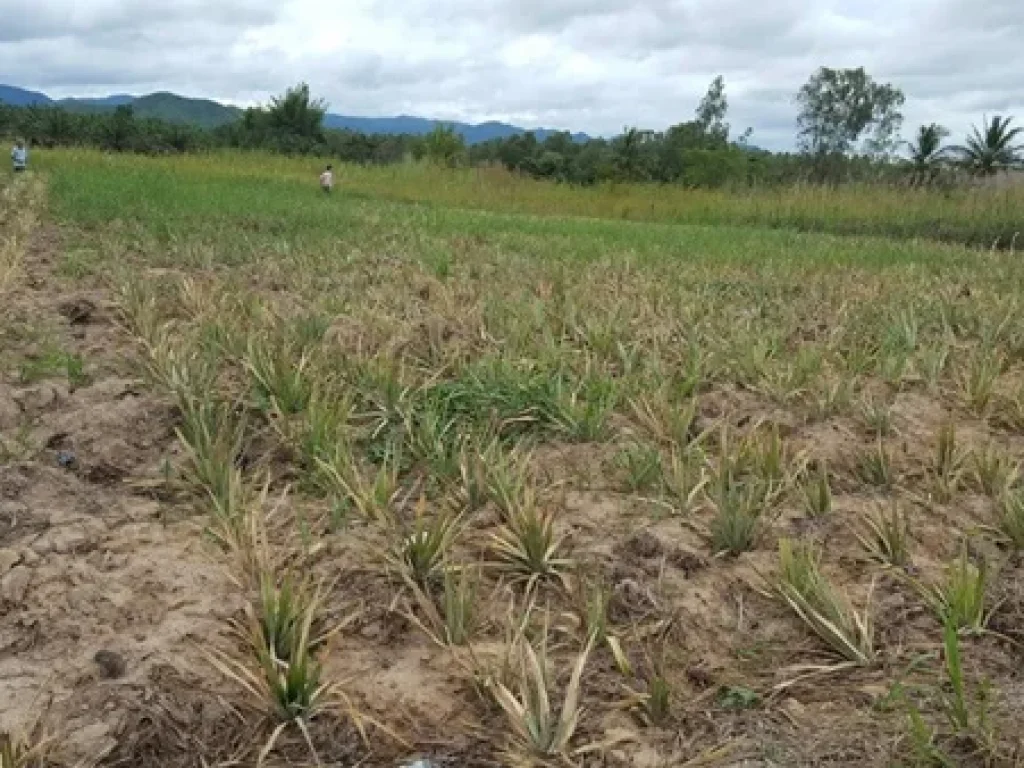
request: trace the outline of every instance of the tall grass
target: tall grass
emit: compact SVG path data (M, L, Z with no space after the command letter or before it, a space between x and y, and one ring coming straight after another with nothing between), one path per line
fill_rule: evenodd
M341 194L403 202L514 213L595 218L669 224L736 225L849 235L873 235L904 238L922 237L975 245L1010 244L1014 234L1024 229L1024 189L1017 185L1004 188L968 187L950 191L855 185L833 188L806 185L766 188L703 190L652 184L607 183L585 188L529 179L498 168L441 169L425 164L405 164L378 168L347 166L338 172ZM172 195L173 180L202 174L215 189L245 189L247 180L270 176L283 185L311 185L320 169L320 160L287 158L266 153L225 152L148 160L145 176L160 175L168 181L166 195ZM138 159L82 150L39 151L37 162L41 168L88 167L95 171L129 174L131 183L140 176ZM149 188L145 198L155 205L163 194ZM57 174L57 184L69 183L68 176Z

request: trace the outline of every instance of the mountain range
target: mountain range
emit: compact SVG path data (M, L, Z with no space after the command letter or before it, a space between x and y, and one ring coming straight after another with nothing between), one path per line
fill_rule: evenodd
M42 105L59 106L72 111L89 112L110 111L121 105L131 105L135 114L140 117L151 117L208 128L233 122L241 117L242 109L205 99L191 98L168 92L159 92L141 96L118 94L95 98L75 98L53 99L41 92L0 84L0 102L16 106ZM391 117L359 117L328 113L323 121L326 128L345 129L368 134L392 134L423 135L431 132L439 124L449 124L470 144L524 134L529 130L511 124L493 121L476 124L437 120L428 118L402 115ZM543 129L529 129L541 141L558 131ZM587 134L577 133L572 136L574 141L582 142L588 139Z

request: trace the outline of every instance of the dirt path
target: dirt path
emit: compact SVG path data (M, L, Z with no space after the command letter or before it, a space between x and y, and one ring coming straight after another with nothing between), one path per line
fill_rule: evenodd
M0 229L7 279L0 284L3 367L0 377L0 730L25 728L39 716L57 737L64 763L95 762L117 749L127 750L124 734L144 703L184 704L184 693L206 674L193 640L214 638L224 625L224 618L239 607L237 590L205 549L189 509L156 497L161 464L175 446L170 405L140 387L134 355L120 328L108 292L94 284L83 288L57 273L62 256L61 232L46 220L44 182L32 177L15 181L3 193ZM187 725L194 714L186 709L167 716ZM137 722L130 727L137 742Z

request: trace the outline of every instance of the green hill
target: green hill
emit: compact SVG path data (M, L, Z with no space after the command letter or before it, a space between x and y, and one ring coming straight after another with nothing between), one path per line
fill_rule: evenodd
M193 124L204 127L213 127L234 121L241 115L241 110L209 100L183 97L168 92L159 92L137 98L132 104L136 116L160 118L168 121Z
M169 92L158 92L139 97L112 97L104 99L63 99L56 103L64 108L78 112L109 112L122 105L131 105L136 116L143 118L150 117L208 128L235 121L241 114L241 110L209 100L183 97Z

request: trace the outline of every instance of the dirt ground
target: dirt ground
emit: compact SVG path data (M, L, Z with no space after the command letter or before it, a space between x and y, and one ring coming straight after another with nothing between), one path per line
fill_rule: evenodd
M46 328L47 341L87 361L86 380L74 388L56 376L24 385L8 370L0 384L0 427L5 458L0 469L0 730L22 730L40 719L49 730L59 729L62 758L68 764L99 761L125 739L133 714L170 688L192 689L202 678L200 645L223 630L225 619L241 606L238 590L204 548L196 522L151 491L164 457L174 450L173 412L168 403L141 388L135 361L104 289L75 290L53 273L62 244L59 230L41 221L25 244L19 277L3 297L2 311L9 340L5 353L30 360L41 353L36 331Z
M230 647L229 620L238 617L246 598L220 554L203 536L203 521L192 502L167 489L166 469L177 460L176 414L171 402L144 383L138 351L121 327L110 291L98 284L86 288L58 273L64 233L42 216L25 243L20 272L2 297L6 361L40 359L53 344L86 362L74 386L61 374L27 382L11 367L0 381L0 730L28 729L38 718L59 744L55 765L157 766L248 765L265 731L209 662L209 646ZM771 541L732 562L711 557L702 533L656 515L644 500L619 492L602 447L557 445L544 447L534 462L555 477L586 478L585 491L559 489L554 499L577 558L613 586L611 617L625 624L662 624L683 674L681 714L663 729L644 729L624 710L589 711L582 728L589 738L609 745L580 764L648 768L679 765L722 744L731 747L713 764L741 766L880 766L892 764L902 720L883 713L895 668L843 672L842 684L806 668L809 661L826 658L819 644L784 608L760 592L777 556ZM393 609L394 584L365 561L375 534L360 528L324 542L309 559L315 569L336 575L332 604L359 617L335 641L325 668L363 712L400 738L378 734L368 749L345 717L328 718L313 735L325 765L386 766L426 755L438 766L501 765L494 748L505 726L500 714L484 709L449 650L435 646ZM896 579L884 577L875 585L879 627L886 646L901 649L898 665L912 652L936 654L937 624ZM951 521L985 518L982 497L967 494L957 507L915 512L920 572L937 573L957 549L947 532ZM808 426L794 425L786 436L794 446L811 446L841 472L865 439L855 423L842 419ZM1014 712L1024 694L1019 650L995 638L971 641L971 658L1000 680L1001 712ZM893 408L908 447L896 460L913 467L914 452L926 454L944 411L925 395L907 394ZM1006 635L1020 640L1024 575L1016 564L1000 575L1003 601L992 622ZM726 415L738 424L765 409L764 403L744 392L716 392L701 403L709 418ZM857 547L848 526L835 521L812 524L791 509L776 524L776 534L804 533ZM606 656L596 656L588 694L606 704L622 695ZM860 599L871 579L863 559L840 560L835 576ZM836 489L836 519L853 516L876 501L853 487ZM757 707L723 706L723 691L758 691ZM288 765L310 764L298 740L275 757ZM492 522L484 513L471 524L483 534ZM497 618L510 596L501 593L492 602Z

